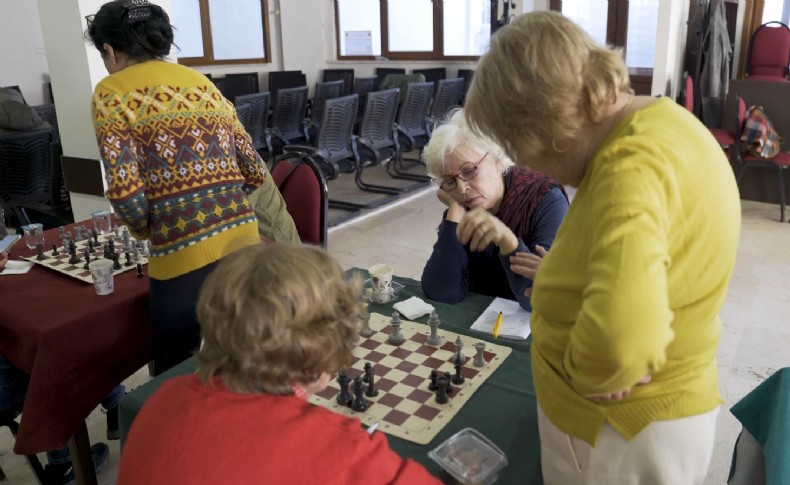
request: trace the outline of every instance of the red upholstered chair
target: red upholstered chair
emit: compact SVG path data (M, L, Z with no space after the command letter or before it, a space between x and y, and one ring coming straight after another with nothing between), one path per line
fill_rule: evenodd
M308 153L287 153L277 158L271 171L272 176L282 195L289 213L293 219L302 242L306 244L315 244L326 248L328 224L327 220L328 206L328 193L327 186L320 169Z
M738 122L736 125L737 132L734 141L734 145L733 156L737 157L741 167L736 180L739 185L747 167L759 167L776 168L778 172L778 183L780 206L780 221L784 222L785 203L784 176L783 171L790 168L790 152L782 151L775 157L768 159L757 157L748 152L742 144L740 138L744 127L745 117L745 102L740 96L735 95L738 102L739 116Z
M681 93L681 99L683 106L693 114L694 114L694 86L693 77L688 74L688 72L684 72L684 87ZM730 148L734 145L734 133L728 130L721 128L709 128L711 132L721 147L726 151L731 152ZM740 119L742 119L745 113L745 106L743 106L743 111L739 113Z
M681 100L682 104L689 112L694 113L694 89L693 78L688 72L684 72L683 77L683 89L681 92Z
M757 29L752 36L747 63L747 78L756 80L783 81L788 81L788 67L790 63L790 27L780 22L768 22Z

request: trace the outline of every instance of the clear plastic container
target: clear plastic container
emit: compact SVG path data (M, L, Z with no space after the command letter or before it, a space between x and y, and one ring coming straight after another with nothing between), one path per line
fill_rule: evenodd
M364 299L374 303L388 303L398 299L400 292L404 287L404 285L395 281L392 281L391 290L387 292L377 292L373 290L370 279L366 279L363 283L362 290Z
M498 477L499 472L507 466L508 462L506 456L498 447L479 432L472 428L465 428L449 438L427 455L460 484L469 485L475 484L486 485L494 483Z

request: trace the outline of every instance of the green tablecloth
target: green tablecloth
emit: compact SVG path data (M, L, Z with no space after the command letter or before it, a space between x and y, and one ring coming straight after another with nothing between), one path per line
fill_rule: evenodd
M426 466L433 474L438 474L438 467L427 457L427 452L458 431L467 427L473 427L489 438L506 453L510 465L502 471L499 483L542 484L540 468L540 452L537 422L537 408L531 372L529 342L498 339L497 344L511 347L513 352L493 375L474 395L432 442L424 446L388 436L391 447L402 456L412 458ZM451 305L428 300L421 291L419 282L402 278L394 278L405 285L397 301L416 295L434 305L440 317L442 329L477 336L482 340L493 341L492 337L468 330L473 322L491 301L491 297L471 294L461 303ZM128 394L120 403L119 412L122 444L133 420L148 398L168 378L193 372L196 368L196 360L191 358ZM388 314L392 312L392 304L379 304L371 303L368 311ZM427 315L415 320L426 324ZM348 274L362 271L353 269Z

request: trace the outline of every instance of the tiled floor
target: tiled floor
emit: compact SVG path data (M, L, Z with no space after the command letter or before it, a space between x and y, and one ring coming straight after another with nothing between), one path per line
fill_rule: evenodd
M790 278L790 224L777 222L778 206L747 201L743 203L743 229L736 269L722 314L724 326L719 351L720 387L725 403L721 410L715 450L707 484L726 484L733 447L741 426L728 411L731 406L778 368L790 366L790 329L787 316L790 312L790 295L786 283ZM431 251L442 208L432 191L428 190L404 199L392 206L331 230L329 250L338 258L344 267L356 266L366 268L373 264L385 262L393 265L399 275L419 279L424 264ZM6 429L0 432L0 464L8 475L7 484L36 483L22 458L11 454L12 439ZM119 450L117 441L111 443L111 457L109 466L99 474L99 484L113 484L117 473ZM104 415L97 410L89 417L88 426L92 440L104 440ZM136 387L147 380L147 369L142 369L126 381L128 387Z

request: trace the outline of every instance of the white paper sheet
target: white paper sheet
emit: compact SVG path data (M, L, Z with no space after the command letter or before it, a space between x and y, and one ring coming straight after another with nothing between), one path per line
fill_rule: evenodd
M499 337L515 340L526 340L531 332L530 321L531 313L521 308L518 302L499 298L495 298L472 325L471 329L491 335L499 313L501 311L503 315L503 320L500 328Z
M19 261L9 260L6 265L2 272L0 272L0 276L9 275L14 275L27 273L33 266L35 264L31 261Z

